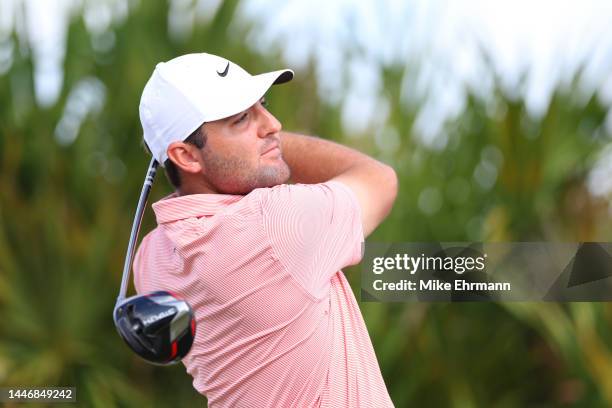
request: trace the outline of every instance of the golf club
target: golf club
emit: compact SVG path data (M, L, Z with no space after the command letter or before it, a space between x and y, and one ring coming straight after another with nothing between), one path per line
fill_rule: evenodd
M119 334L132 350L148 362L159 365L168 365L176 363L186 356L192 345L195 334L195 321L192 310L188 303L169 291L161 290L143 295L138 295L125 299L135 247L148 197L153 183L158 165L157 161L153 158L150 163L137 207L125 260L120 291L113 312L114 323Z

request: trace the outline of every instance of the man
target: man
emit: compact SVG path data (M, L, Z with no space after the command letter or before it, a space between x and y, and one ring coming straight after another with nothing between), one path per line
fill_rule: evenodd
M204 53L186 55L158 65L143 92L140 107L145 143L159 163L163 163L176 192L152 205L159 225L143 239L134 262L135 287L139 293L162 289L178 293L193 307L198 328L192 349L183 361L196 389L208 398L210 407L392 407L373 348L354 295L340 268L360 262L364 237L370 234L388 214L397 194L397 178L392 168L349 148L316 138L281 131L281 123L265 108L264 95L270 86L291 80L294 72L285 70L252 76L239 66L220 57Z

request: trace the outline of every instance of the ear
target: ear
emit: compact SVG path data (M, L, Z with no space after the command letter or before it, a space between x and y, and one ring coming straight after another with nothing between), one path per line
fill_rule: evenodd
M199 149L195 146L187 143L179 142L173 142L168 146L167 151L168 158L173 161L180 170L184 172L193 174L200 173L204 170L204 164Z

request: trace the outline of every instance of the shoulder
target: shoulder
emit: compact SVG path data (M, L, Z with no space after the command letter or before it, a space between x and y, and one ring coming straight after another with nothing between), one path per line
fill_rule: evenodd
M257 189L253 191L254 197L263 205L278 205L282 204L286 205L311 207L314 203L327 204L351 202L357 204L356 197L349 187L339 181L331 180L323 183L313 184L285 184L279 185L269 188Z
M297 222L309 224L308 229L331 224L344 219L360 218L359 203L350 188L338 181L328 181L320 184L285 184L257 191L261 214L265 223L280 223L284 225Z

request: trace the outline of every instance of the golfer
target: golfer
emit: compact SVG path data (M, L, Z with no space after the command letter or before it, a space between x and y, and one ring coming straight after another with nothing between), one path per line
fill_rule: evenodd
M355 150L322 139L281 131L281 123L267 110L264 95L272 85L292 80L292 70L281 70L253 76L229 60L205 53L182 56L157 65L143 92L139 108L145 142L152 155L162 164L176 192L152 205L158 226L142 240L134 261L134 281L138 293L168 289L188 301L193 308L198 327L192 349L183 361L197 391L206 396L210 407L393 407L356 299L341 269L360 262L364 240L389 214L397 193L397 178L393 169Z

